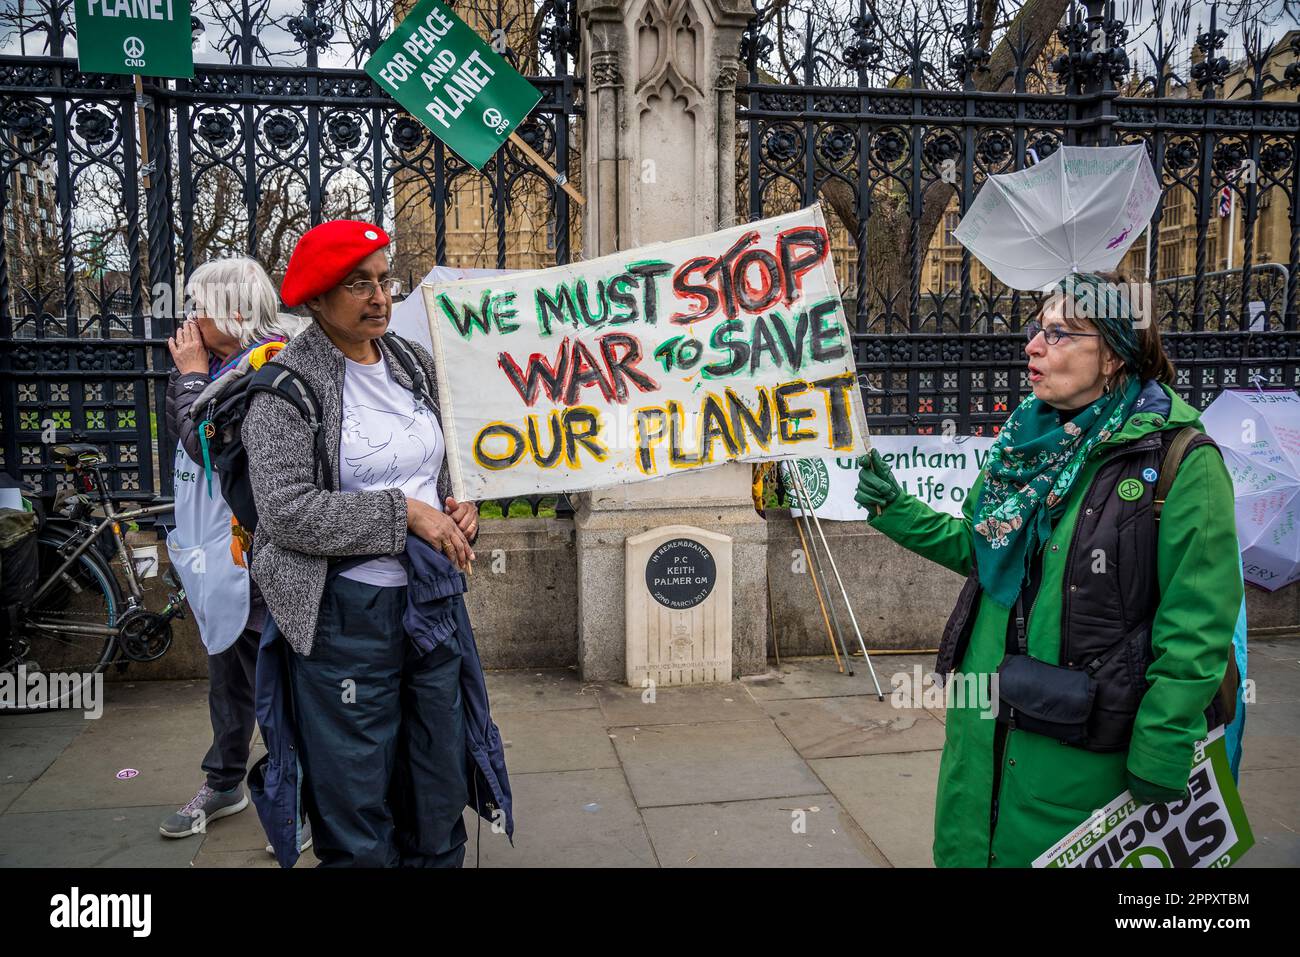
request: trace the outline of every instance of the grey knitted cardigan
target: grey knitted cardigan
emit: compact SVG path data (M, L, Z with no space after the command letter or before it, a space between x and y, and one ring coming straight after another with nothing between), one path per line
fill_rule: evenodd
M330 557L360 555L398 554L404 551L407 533L406 496L397 488L360 492L326 491L313 476L313 440L307 421L287 400L271 393L259 393L251 401L240 432L249 458L251 484L259 518L253 544L251 573L261 590L274 621L295 652L310 656ZM275 361L294 370L310 385L320 402L327 449L326 467L338 482L345 359L315 321L277 354ZM420 360L434 404L434 413L441 424L434 364L431 354L417 343L408 343ZM377 339L393 380L407 389L413 384L385 342ZM440 502L451 494L450 473L445 455L437 484Z

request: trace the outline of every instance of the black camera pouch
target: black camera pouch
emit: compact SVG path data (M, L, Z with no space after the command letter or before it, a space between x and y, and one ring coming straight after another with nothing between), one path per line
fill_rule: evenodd
M1054 666L1024 654L1007 655L998 669L999 722L1059 740L1069 745L1082 746L1087 743L1089 717L1092 711L1098 685L1096 680L1085 671Z
M1040 734L1082 748L1087 743L1089 721L1098 689L1098 683L1089 670L1078 670L1052 665L1028 655L1023 599L1018 595L1013 613L1016 623L1018 653L1009 653L998 668L998 723Z

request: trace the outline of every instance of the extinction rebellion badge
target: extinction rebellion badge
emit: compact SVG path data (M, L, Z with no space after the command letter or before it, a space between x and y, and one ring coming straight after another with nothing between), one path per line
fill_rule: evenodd
M1120 498L1126 501L1135 501L1141 498L1144 491L1144 486L1141 481L1135 478L1126 478L1119 483L1117 491Z

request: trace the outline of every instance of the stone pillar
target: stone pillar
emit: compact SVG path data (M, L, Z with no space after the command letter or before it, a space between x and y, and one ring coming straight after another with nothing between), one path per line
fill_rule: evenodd
M753 14L752 0L581 0L587 96L584 150L586 183L593 200L586 209L585 256L590 258L652 242L682 238L730 226L735 223L735 84L741 65L738 53L741 32Z
M752 0L580 0L587 95L583 152L589 203L585 211L584 255L590 258L651 243L710 232L735 223L735 93L740 35L753 13ZM576 497L580 668L590 681L625 678L625 540L667 524L697 526L732 538L732 658L734 675L762 672L765 668L767 619L766 524L752 506L750 465L731 464L699 472L587 493Z

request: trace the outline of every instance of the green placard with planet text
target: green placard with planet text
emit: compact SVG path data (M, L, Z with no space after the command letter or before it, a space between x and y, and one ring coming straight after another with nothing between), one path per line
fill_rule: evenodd
M480 171L541 98L540 92L440 0L421 0L367 62L364 68L377 84L467 162Z
M78 47L78 69L82 72L189 78L194 76L190 0L74 0Z

